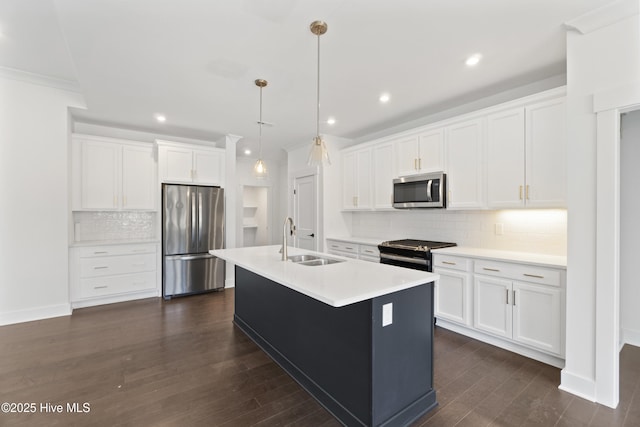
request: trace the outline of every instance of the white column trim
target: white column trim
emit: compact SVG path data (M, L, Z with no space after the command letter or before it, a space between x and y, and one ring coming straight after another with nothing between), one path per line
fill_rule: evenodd
M640 13L640 0L621 0L603 6L580 16L565 23L565 27L569 30L574 30L583 34L587 34L626 18Z

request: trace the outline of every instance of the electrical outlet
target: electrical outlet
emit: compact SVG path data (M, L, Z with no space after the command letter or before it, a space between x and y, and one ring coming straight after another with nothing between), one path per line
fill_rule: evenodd
M387 303L382 306L382 326L384 327L392 324L393 322L393 304L391 303Z
M503 223L496 223L495 226L495 234L498 235L504 235L504 227Z

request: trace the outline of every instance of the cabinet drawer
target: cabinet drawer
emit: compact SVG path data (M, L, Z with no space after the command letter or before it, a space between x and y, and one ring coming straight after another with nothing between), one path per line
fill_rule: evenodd
M471 261L470 259L453 256L443 255L433 253L433 263L434 267L437 267L450 269L464 271L471 271Z
M156 267L156 254L141 254L139 255L129 255L105 257L81 258L79 261L81 278L96 277L144 272L151 271L155 271Z
M356 244L337 241L328 241L328 250L335 251L346 252L356 254L358 253L358 245Z
M359 245L359 254L363 257L375 257L379 259L379 251L377 246L369 245Z
M542 267L493 261L478 260L475 263L474 273L507 278L516 280L553 286L561 287L561 271Z
M138 245L121 245L85 247L79 249L79 255L81 258L102 257L116 255L128 255L148 253L156 253L156 244L140 244Z
M143 273L104 277L88 278L80 280L80 298L87 298L139 291L156 289L156 273L152 271Z

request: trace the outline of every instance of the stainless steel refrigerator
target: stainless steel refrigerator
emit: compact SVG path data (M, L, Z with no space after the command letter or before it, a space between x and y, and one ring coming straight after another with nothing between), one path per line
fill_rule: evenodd
M207 292L224 289L225 269L224 261L207 253L212 249L224 248L224 189L216 187L169 184L162 184L162 201L163 207L162 216L163 228L162 232L163 248L163 298L168 299L177 296Z

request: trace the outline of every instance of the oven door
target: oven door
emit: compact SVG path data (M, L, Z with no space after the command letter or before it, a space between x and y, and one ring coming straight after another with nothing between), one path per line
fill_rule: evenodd
M396 254L386 253L380 252L380 263L402 267L425 271L431 272L431 262L429 258L421 257L408 257Z

